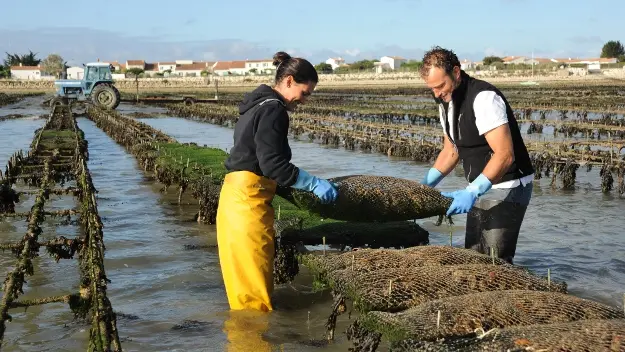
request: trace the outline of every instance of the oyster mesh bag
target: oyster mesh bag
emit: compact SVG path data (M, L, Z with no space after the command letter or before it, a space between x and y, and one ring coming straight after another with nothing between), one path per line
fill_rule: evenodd
M372 248L387 247L394 247L398 248L412 246L421 246L429 244L429 232L425 230L415 223L406 221L378 223L335 222L323 224L308 228L302 230L302 221L298 218L275 220L274 225L276 237L274 268L274 281L278 284L292 281L299 272L297 255L302 248L297 244L310 245L321 245L325 240L325 244L342 250L346 247L367 247Z
M357 350L371 350L368 346L379 343L381 338L392 343L399 343L403 340L434 341L442 338L449 339L476 337L490 330L516 326L559 323L593 319L624 319L625 315L622 310L596 302L561 293L554 292L523 290L508 290L485 292L456 296L430 301L397 313L373 311L362 314L349 330L352 339ZM405 345L411 345L411 341L407 341Z
M387 176L352 175L328 179L338 186L338 198L334 203L324 204L311 192L299 190L288 187L278 187L277 194L299 207L324 217L339 220L361 222L382 222L418 219L444 215L451 204L452 199L442 196L440 191L415 181Z
M401 342L391 344L391 351L419 351L442 352L472 352L476 351L491 352L547 351L552 352L625 352L625 319L610 319L600 320L594 319L559 323L522 326L517 326L501 329L492 329L479 337L458 339L441 342L424 342L405 340Z
M337 316L346 310L345 299L352 299L354 308L360 312L377 311L397 312L432 300L480 292L504 290L521 290L567 292L566 284L553 281L537 276L522 268L471 250L444 246L421 246L401 250L367 249L335 255L303 255L301 261L315 276L317 281L331 288L335 298L332 309L326 325L330 338L333 337Z
M326 274L327 282L334 292L340 293L353 300L355 307L362 312L377 310L393 312L403 310L430 300L478 292L518 289L561 292L566 293L566 284L550 282L543 278L533 275L522 269L507 265L477 264L459 265L411 267L399 267L367 272L363 271L359 272L348 269L341 270Z
M469 249L446 246L439 246L430 245L426 246L420 246L397 250L391 249L365 249L337 254L317 255L307 255L302 257L302 261L320 280L324 280L326 274L341 270L348 269L358 272L371 272L393 268L416 268L426 266L433 266L467 264L483 264L510 265L506 262L497 258L493 258Z

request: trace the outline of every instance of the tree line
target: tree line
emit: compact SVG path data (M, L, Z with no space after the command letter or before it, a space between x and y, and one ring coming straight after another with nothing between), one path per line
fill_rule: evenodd
M0 78L10 78L10 66L36 66L41 65L41 71L58 77L68 69L67 63L59 54L51 54L42 60L37 57L37 53L30 51L25 54L12 53L5 52L6 56L3 62L0 66ZM334 71L331 65L324 62L315 65L315 69L320 73L344 73L373 72L376 64L379 60L376 59L372 60L360 60L348 65L339 67ZM623 45L619 40L612 40L605 43L602 48L600 58L616 58L620 62L625 62L625 49ZM422 65L422 61L410 60L401 64L400 70L405 71L418 71ZM483 66L490 66L499 63L503 63L503 58L496 56L488 56L483 58ZM137 77L143 72L130 72Z
M605 43L602 48L600 58L616 58L618 62L625 62L625 49L623 45L618 40L613 42L613 40ZM483 59L483 65L488 66L495 64L499 62L503 63L503 59L501 57L493 56L488 56Z
M11 66L36 66L41 65L41 70L44 72L58 77L68 68L67 63L59 54L51 54L42 60L38 58L36 53L29 51L29 53L23 54L5 52L6 56L3 62L0 66L0 78L11 78L10 70Z
M328 74L331 73L343 74L347 73L372 72L374 71L376 63L380 62L380 60L375 59L373 60L363 60L357 61L348 65L343 66L336 68L338 69L333 70L331 65L324 62L315 65L315 69L316 69L318 73ZM414 60L410 60L401 64L400 70L405 71L418 71L422 65L421 61Z
M314 66L319 73L329 74L330 73L356 73L366 71L373 72L375 65L380 60L360 60L348 65L342 66L334 70L330 64L322 62ZM620 62L625 62L625 50L620 41L609 41L603 45L600 56L602 58L616 58ZM421 61L415 60L410 60L401 64L400 70L405 71L418 71L423 64ZM483 58L482 66L487 66L503 64L503 58L496 56L487 56ZM528 69L532 65L527 65Z

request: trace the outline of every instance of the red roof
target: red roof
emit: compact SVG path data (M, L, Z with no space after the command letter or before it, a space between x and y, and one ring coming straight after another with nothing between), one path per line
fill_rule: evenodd
M206 62L196 62L198 63L180 65L176 67L176 71L201 71L210 68Z
M159 71L158 66L157 64L151 63L147 63L146 62L144 71Z
M246 61L232 61L230 64L230 69L244 69Z
M261 60L245 60L245 62L255 63L266 62L273 62L273 59L263 59Z
M41 70L41 67L39 66L12 66L9 68L13 71L14 70Z
M216 62L218 63L214 66L214 70L226 70L230 69L230 62L226 61L219 61L221 62Z

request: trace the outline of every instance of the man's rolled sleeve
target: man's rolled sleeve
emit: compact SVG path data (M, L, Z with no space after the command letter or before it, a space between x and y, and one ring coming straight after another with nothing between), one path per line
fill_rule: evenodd
M501 96L493 91L483 91L477 95L474 101L473 107L475 115L476 126L480 135L483 135L489 131L502 125L508 123L508 118L506 109L506 105Z

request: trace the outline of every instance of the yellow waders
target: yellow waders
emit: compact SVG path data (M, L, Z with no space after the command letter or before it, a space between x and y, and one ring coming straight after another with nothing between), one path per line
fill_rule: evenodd
M228 352L272 352L272 345L264 339L263 335L268 331L269 325L269 315L263 312L251 310L230 310L228 319L224 323L224 328L223 330L226 334L228 340L224 350Z
M277 182L246 171L238 171L226 174L220 195L216 221L218 246L221 269L229 304L232 310L251 309L267 312L272 310L271 297L273 290L274 232L274 210L271 203L275 194Z

